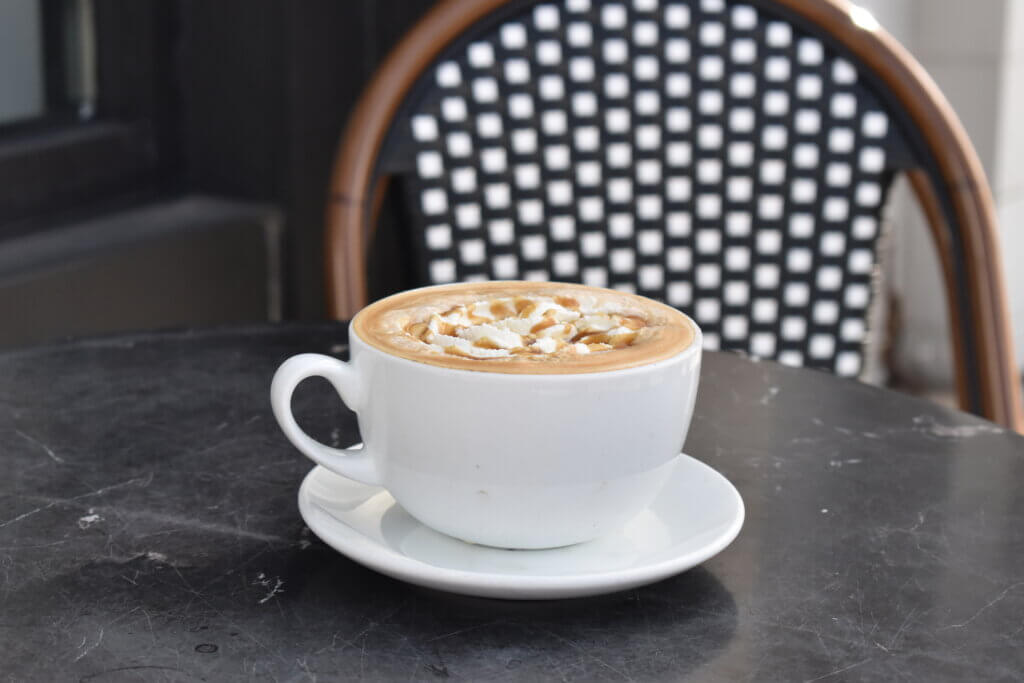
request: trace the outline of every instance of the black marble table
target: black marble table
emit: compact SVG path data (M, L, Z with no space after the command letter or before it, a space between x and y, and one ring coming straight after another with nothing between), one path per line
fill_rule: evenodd
M344 353L345 330L341 325L319 324L127 336L0 353L0 681L96 681L552 680L837 681L860 680L1021 680L1024 667L1024 439L973 417L829 375L714 353L706 355L700 396L687 450L731 478L746 499L747 522L736 542L705 565L652 586L597 598L523 603L461 597L406 585L369 571L329 549L305 528L296 508L296 488L311 465L286 442L273 420L268 403L269 377L283 358L300 351ZM310 380L297 391L294 410L313 436L344 446L358 439L355 422L323 380Z

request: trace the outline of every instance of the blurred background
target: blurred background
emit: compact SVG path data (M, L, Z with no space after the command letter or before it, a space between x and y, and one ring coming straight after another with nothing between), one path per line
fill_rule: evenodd
M339 134L356 99L378 64L401 36L434 2L430 0L228 0L0 0L0 320L0 347L22 346L66 337L127 330L324 317L322 238L327 182ZM1024 0L860 0L929 71L963 120L988 174L998 208L1018 361L1024 360L1024 235L1016 227L1024 218L1024 130L1016 125L1024 114ZM952 401L952 361L937 262L924 221L900 182L887 208L888 236L883 252L867 379Z

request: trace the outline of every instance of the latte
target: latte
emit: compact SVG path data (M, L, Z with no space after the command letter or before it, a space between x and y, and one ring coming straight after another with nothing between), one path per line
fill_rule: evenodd
M358 313L351 326L360 339L389 354L435 366L486 372L534 374L565 374L607 371L654 363L682 352L694 341L693 324L677 310L644 297L581 285L516 281L510 282L465 283L412 290L379 300Z

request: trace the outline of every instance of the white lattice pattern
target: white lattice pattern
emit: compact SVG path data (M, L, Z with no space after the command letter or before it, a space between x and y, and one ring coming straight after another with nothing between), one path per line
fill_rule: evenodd
M880 209L891 175L887 162L889 119L849 62L784 21L745 4L708 0L689 2L567 0L563 3L543 3L449 51L427 75L432 82L406 124L417 152L411 192L425 225L422 243L427 276L432 283L486 279L558 279L633 291L665 301L691 314L705 330L706 346L738 349L791 364L827 367L843 375L856 375L860 368Z

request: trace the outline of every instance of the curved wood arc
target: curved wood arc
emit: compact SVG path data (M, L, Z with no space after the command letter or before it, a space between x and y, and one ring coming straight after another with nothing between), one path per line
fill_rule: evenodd
M911 181L928 217L941 261L949 305L958 390L961 406L1005 426L1024 432L1024 414L1010 328L993 200L980 162L956 114L922 66L884 30L858 25L851 17L852 5L844 0L773 0L778 6L818 27L850 52L884 84L917 128L934 159L943 184L935 188L925 173L911 175ZM366 258L377 212L374 206L376 161L397 110L420 74L447 45L485 16L513 0L445 0L433 8L396 47L376 73L351 116L339 145L330 185L325 246L327 296L330 316L339 319L350 318L367 303ZM956 304L957 283L949 260L952 247L939 198L945 196L955 215L963 245L969 310L961 312ZM971 392L966 372L968 351L957 330L973 334L978 393Z
M430 10L392 51L371 80L350 117L340 141L331 178L326 220L325 260L328 314L335 319L349 319L368 302L366 270L366 259L377 211L370 204L377 189L371 186L377 158L395 114L408 91L437 54L469 27L510 0L445 0Z

